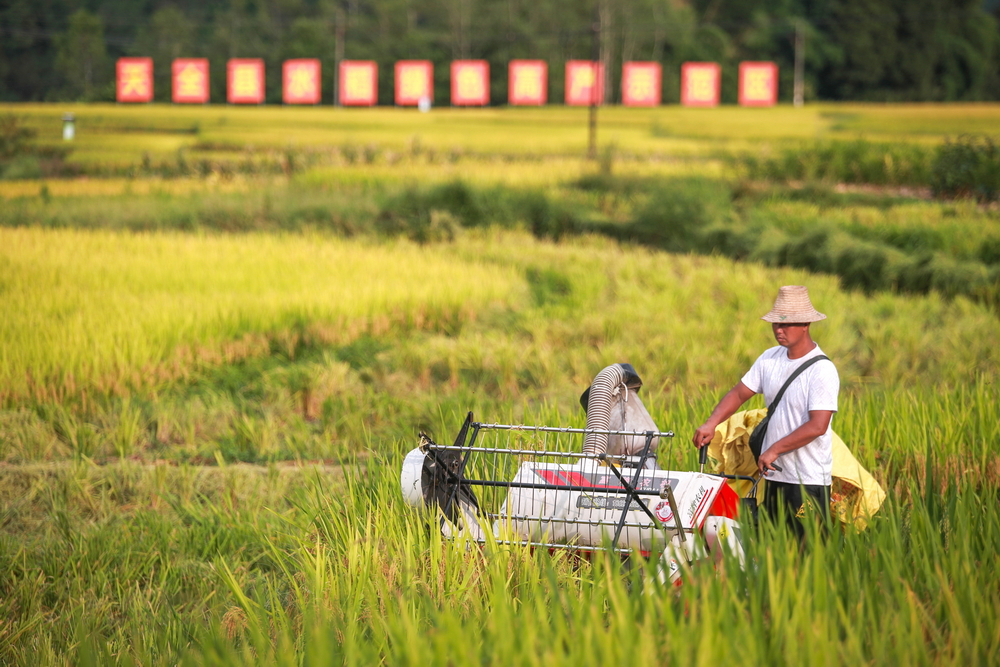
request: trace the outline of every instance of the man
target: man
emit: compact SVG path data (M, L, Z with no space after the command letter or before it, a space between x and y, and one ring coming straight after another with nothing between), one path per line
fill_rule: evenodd
M792 518L804 511L804 493L815 500L823 511L828 511L832 465L831 420L838 407L839 377L833 362L821 359L811 365L792 381L770 419L758 462L758 470L768 478L764 502L765 511L776 519L779 504L783 504L791 526L801 536L803 526ZM823 352L810 336L810 324L825 319L826 315L815 311L805 286L785 286L780 289L772 310L761 318L770 323L778 346L765 351L742 378L721 400L705 423L695 431L693 442L699 448L708 445L714 437L716 427L734 414L754 394L762 392L769 407L790 375L800 366Z

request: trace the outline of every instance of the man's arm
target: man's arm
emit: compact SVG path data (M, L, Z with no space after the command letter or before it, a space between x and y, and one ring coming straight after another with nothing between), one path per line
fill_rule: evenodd
M716 427L721 423L729 418L748 400L756 393L739 381L720 401L704 424L696 429L693 439L693 444L699 448L709 444L714 436Z
M786 436L773 443L759 458L758 463L759 470L762 474L771 469L771 465L781 455L795 450L804 446L825 433L829 426L833 415L833 411L823 410L809 411L809 420Z

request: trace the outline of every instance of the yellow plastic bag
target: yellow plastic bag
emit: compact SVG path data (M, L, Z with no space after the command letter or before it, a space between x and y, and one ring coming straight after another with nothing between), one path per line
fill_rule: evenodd
M832 435L833 459L831 497L831 513L843 523L851 523L861 531L866 527L868 519L878 511L884 501L886 494L878 482L856 459L835 431ZM708 455L717 473L752 476L757 473L757 464L749 447L749 435L767 413L766 408L738 412L717 427L715 435L709 446ZM728 482L742 498L751 489L751 483L744 480ZM763 498L766 481L762 480L758 486L757 497L759 503Z

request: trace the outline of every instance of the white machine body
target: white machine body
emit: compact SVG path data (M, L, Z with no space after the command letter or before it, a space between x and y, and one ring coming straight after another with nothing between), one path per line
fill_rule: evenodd
M618 479L610 469L589 459L573 464L523 463L512 483L525 485L540 484L573 487L592 487L586 490L541 489L512 486L493 526L497 538L514 538L534 542L598 547L613 539L628 498ZM669 484L673 490L683 530L697 530L702 526L725 481L717 477L691 472L642 469L635 487L640 491L660 491ZM673 531L676 523L668 501L656 495L645 495L641 498L664 526L658 525L633 501L625 515L625 522L617 546L647 552L662 550L664 546L663 526ZM637 470L626 469L621 472L631 485Z

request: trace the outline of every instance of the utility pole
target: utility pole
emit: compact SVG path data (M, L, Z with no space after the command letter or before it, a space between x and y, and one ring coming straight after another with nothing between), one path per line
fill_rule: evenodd
M793 96L793 103L794 107L802 107L804 102L804 20L800 18L795 20L794 57L794 73Z
M344 57L345 45L344 45L346 29L346 19L343 4L338 2L335 11L335 48L334 61L333 84L333 97L335 106L341 106L339 85L340 71L340 64Z
M601 20L600 19L600 0L595 0L594 11L594 19L592 25L592 41L591 64L593 75L593 83L591 89L591 97L589 111L589 118L588 159L596 159L597 155L596 137L597 133L597 109L601 84L599 72Z

